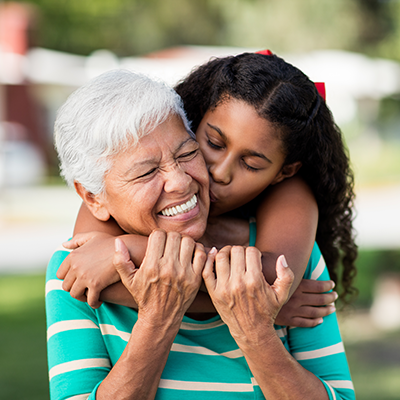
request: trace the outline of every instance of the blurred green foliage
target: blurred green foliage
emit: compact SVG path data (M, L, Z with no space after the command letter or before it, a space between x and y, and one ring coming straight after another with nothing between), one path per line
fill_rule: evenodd
M121 56L141 54L167 47L187 44L239 46L261 48L272 48L275 52L305 51L323 48L336 48L396 59L400 59L400 55L397 50L400 44L400 2L395 0L292 0L123 0L31 0L25 1L36 6L37 16L33 38L34 45L80 54L87 54L99 48L106 48Z
M359 256L356 261L357 271L357 275L355 285L359 290L359 294L355 304L356 307L368 307L371 305L373 298L374 284L379 276L385 273L390 273L394 272L400 274L400 249L384 250L363 249L359 251Z

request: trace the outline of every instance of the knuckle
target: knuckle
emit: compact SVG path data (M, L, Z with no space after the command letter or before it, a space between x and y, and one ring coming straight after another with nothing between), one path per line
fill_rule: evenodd
M253 246L249 247L246 248L246 253L250 254L251 255L261 256L261 254L260 250Z
M308 317L313 319L318 318L320 318L324 312L325 308L321 307L311 307L310 309L309 307Z
M168 239L171 239L176 240L181 239L181 234L177 232L173 231L172 232L168 232L167 235Z
M151 236L155 237L159 237L161 238L166 236L166 231L162 229L155 229L155 231L154 229L150 235Z

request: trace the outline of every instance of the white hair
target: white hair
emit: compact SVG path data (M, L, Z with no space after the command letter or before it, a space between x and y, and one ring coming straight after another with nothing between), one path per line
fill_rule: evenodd
M59 157L61 174L71 187L75 181L81 183L90 193L99 194L104 190L104 176L112 165L112 156L123 150L127 145L136 144L138 140L151 132L171 115L177 115L181 118L189 134L193 136L179 95L170 87L164 83L153 80L146 76L125 70L113 70L100 75L72 93L58 112L55 124L54 136L56 149Z

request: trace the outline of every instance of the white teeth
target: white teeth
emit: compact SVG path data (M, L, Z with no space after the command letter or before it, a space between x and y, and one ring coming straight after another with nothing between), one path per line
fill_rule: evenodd
M169 208L167 208L161 211L161 214L165 216L173 216L187 212L191 210L195 207L197 203L197 199L196 195L192 195L194 196L188 201L187 202L180 205Z

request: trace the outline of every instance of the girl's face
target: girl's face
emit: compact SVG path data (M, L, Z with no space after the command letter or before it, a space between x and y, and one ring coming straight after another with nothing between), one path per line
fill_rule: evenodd
M294 174L298 168L289 166L284 167L285 155L282 149L282 143L279 139L276 131L269 122L258 115L254 108L243 101L229 98L213 110L207 110L195 134L206 162L210 177L210 216L216 216L237 208L247 203L256 197L269 185L277 183Z

